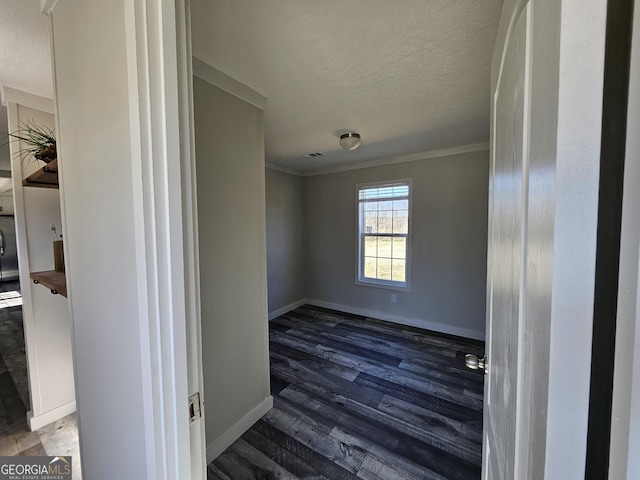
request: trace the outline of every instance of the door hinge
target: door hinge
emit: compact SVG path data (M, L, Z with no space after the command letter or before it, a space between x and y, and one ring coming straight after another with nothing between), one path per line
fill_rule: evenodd
M200 396L198 392L189 397L189 402L188 406L189 412L189 425L201 418Z

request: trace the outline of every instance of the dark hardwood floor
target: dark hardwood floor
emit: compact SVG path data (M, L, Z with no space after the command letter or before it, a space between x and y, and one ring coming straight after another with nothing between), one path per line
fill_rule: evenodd
M481 342L440 335L413 328L305 305L270 322L271 385L275 407L208 467L208 479L254 480L283 479L479 479L481 474L483 375L465 368L463 355L470 352L482 353L485 345Z

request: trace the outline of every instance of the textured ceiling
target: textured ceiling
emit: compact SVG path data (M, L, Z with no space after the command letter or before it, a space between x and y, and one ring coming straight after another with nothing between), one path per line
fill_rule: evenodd
M49 31L49 19L40 13L40 2L36 0L0 0L0 87L7 86L35 94L51 98L53 90L52 83L50 44ZM8 145L1 145L0 150L0 169L10 169ZM6 108L0 105L0 132L7 132Z
M197 57L266 96L265 133L267 161L302 172L321 170L374 160L489 141L489 108L490 62L503 0L405 0L401 2L384 0L329 0L306 2L295 0L192 0L193 53ZM348 129L362 134L363 145L353 152L341 151L337 136ZM306 160L303 154L322 151L324 156Z
M0 0L0 85L11 87L35 94L51 98L53 90L52 85L51 60L48 17L40 13L40 4L38 0Z
M194 55L266 96L265 135L267 161L301 172L311 172L384 158L487 142L489 129L490 62L503 0L327 0L302 2L297 0L191 0ZM52 96L48 19L39 13L39 0L0 0L0 84L47 97ZM362 135L362 147L350 153L338 147L338 134L352 129ZM0 107L0 131L6 130L6 113ZM303 154L322 151L324 156L306 160Z

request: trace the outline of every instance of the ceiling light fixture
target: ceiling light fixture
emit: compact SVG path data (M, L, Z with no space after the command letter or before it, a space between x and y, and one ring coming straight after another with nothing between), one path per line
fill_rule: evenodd
M359 134L351 132L352 133L346 133L341 135L339 141L340 145L343 149L350 150L354 150L361 145L361 139Z

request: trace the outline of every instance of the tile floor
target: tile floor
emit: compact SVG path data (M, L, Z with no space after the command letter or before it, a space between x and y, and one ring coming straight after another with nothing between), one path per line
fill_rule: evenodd
M26 419L26 413L30 406L22 316L22 301L18 282L0 282L0 456L72 455L73 459L73 480L81 480L78 432L75 413L54 422L34 432L30 431Z

